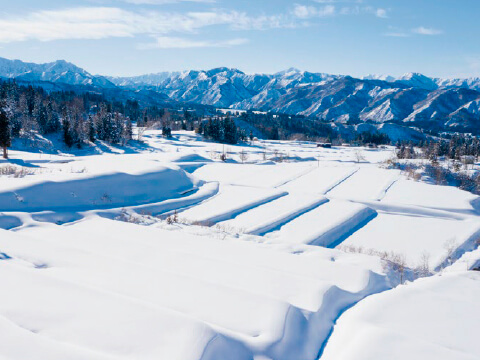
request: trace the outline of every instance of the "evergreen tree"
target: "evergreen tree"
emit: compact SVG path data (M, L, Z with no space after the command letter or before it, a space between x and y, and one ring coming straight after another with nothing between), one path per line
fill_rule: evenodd
M88 137L90 142L94 143L96 139L96 134L95 125L92 117L90 116L89 115L88 122Z
M48 131L47 132L48 124L48 117L47 110L43 104L40 104L39 107L37 114L36 119L40 133L45 135Z
M127 119L125 124L124 133L124 141L127 142L133 139L133 128L132 121L129 119Z
M67 147L71 148L74 144L74 140L72 134L70 122L68 119L64 119L63 122L63 133L64 141Z
M232 119L228 118L226 118L223 123L223 127L224 141L229 144L236 144L238 140L237 129L235 123Z
M54 110L52 102L49 102L46 109L47 111L47 125L45 131L46 134L59 132L58 131L61 129L61 125L58 114L54 111Z
M8 157L8 152L7 148L11 146L11 139L10 128L9 119L6 113L2 108L0 111L0 147L2 147L3 151L3 158L7 159Z

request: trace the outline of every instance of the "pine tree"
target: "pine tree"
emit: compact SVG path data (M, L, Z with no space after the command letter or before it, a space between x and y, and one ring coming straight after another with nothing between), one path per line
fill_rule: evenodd
M124 133L124 141L125 143L133 139L133 128L132 121L129 119L127 119L125 124Z
M10 128L9 119L4 109L0 110L0 145L3 149L3 158L8 159L8 152L7 148L11 146L11 139Z
M70 125L70 123L68 119L64 119L63 124L63 131L64 141L67 146L67 147L71 147L74 145L74 141L71 130Z
M48 118L47 109L43 105L42 103L39 107L37 114L36 119L40 133L45 135L48 131L47 132L48 124Z
M96 139L96 134L95 125L92 117L90 116L89 115L88 122L88 137L90 142L94 143Z

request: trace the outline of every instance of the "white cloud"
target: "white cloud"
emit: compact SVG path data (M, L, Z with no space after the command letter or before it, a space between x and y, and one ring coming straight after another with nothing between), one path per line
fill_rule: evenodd
M409 37L410 35L410 34L403 32L388 32L384 34L384 36L393 37Z
M217 1L215 0L121 0L127 3L129 3L139 5L145 4L146 5L160 5L176 3L185 2L206 3L214 3Z
M174 48L179 49L197 48L214 47L229 47L241 45L249 43L248 39L240 38L223 41L197 40L192 40L184 38L163 36L159 36L161 37L156 37L155 42L146 44L140 44L138 49L153 49L157 48L166 49L170 49Z
M81 7L61 10L43 11L34 12L22 17L5 16L0 18L0 43L6 43L19 41L32 40L48 41L70 39L101 39L113 37L133 37L139 35L165 35L173 33L195 33L199 30L208 26L223 25L231 29L242 30L261 30L271 28L292 27L297 25L284 15L259 16L255 17L242 12L221 10L201 12L174 13L151 11L147 12L141 11L135 12L113 7Z
M386 9L380 8L375 8L371 6L347 5L349 6L342 6L339 12L342 15L353 15L368 14L372 14L380 18L388 18L388 12Z
M427 28L422 26L412 30L412 32L417 34L424 35L430 35L430 36L434 35L438 35L443 34L443 31L441 30L436 29L432 28Z
M387 11L385 9L379 8L377 10L376 8L375 14L377 17L382 18L388 18Z
M323 17L330 16L335 14L335 6L331 5L327 5L322 7L309 6L297 4L294 5L293 13L297 18L304 19L316 17Z

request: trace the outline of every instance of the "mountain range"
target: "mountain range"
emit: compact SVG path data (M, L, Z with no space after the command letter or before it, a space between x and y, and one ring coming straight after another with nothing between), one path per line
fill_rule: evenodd
M206 71L165 72L132 77L110 77L93 75L75 65L62 60L46 64L35 64L0 58L0 77L16 79L23 82L65 84L70 86L97 90L125 98L139 98L143 101L198 104L232 109L269 111L313 117L341 124L351 124L370 123L374 124L393 123L433 130L449 130L480 133L480 78L458 79L433 78L417 73L410 73L400 77L370 75L361 79L348 76L301 71L293 68L273 74L246 74L240 70L228 68L218 68Z

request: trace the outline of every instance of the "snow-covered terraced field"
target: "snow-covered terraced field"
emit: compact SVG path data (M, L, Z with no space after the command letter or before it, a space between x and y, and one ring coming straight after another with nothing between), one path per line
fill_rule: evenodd
M408 265L413 268L421 264L422 260L428 257L429 264L434 268L444 263L447 259L449 247L457 248L468 244L475 236L480 237L480 225L479 221L448 219L422 216L379 213L377 217L353 234L342 244L346 246L351 245L361 247L366 250L371 249L381 252L391 252L399 254L404 254Z
M329 196L347 199L353 199L378 200L382 199L387 191L399 177L399 171L395 170L386 170L375 167L363 167L351 176L347 178L329 191L328 192Z
M262 235L282 226L287 223L312 210L328 201L327 199L321 196L314 196L303 194L289 194L278 199L252 209L241 214L233 219L219 223L219 225L240 229L249 234Z
M287 193L273 189L254 188L250 187L233 185L221 185L220 189L218 194L196 206L186 210L181 213L182 218L195 223L213 224L230 219L246 211L287 195Z
M359 227L364 225L373 219L376 215L375 211L363 205L340 200L330 200L330 201L292 220L284 225L279 229L266 234L267 238L277 242L292 243L296 244L300 243L328 247L332 247L339 244Z
M454 187L442 186L437 186L424 183L406 180L402 179L394 184L383 199L384 202L393 203L400 203L425 207L449 211L453 213L467 214L469 213L476 214L480 207L478 200L478 196L472 194L458 189Z
M407 179L400 171L383 169L381 162L392 157L392 148L381 150L343 147L324 149L302 141L256 141L253 145L228 146L207 142L193 132L177 132L172 139L165 139L156 131L147 131L141 150L112 149L112 154L41 154L11 150L11 164L29 169L23 178L0 175L0 360L76 359L121 360L151 359L186 360L303 360L332 359L390 359L392 348L402 358L468 359L480 358L480 349L470 338L449 340L432 315L434 310L454 332L472 328L479 315L467 298L478 298L480 279L468 271L479 267L480 197L448 186L438 186ZM401 278L413 280L420 264L428 278L397 287L399 267L391 260L405 257ZM461 311L442 311L458 301ZM228 158L224 164L218 157L224 150ZM465 297L450 295L460 293L465 288Z
M228 163L221 163L209 164L195 171L194 175L200 179L207 181L219 181L223 183L230 184L254 187L265 187L269 188L278 187L288 183L296 179L313 170L311 162L303 163L285 163L277 164L270 162L258 164L243 164L243 165Z
M16 233L1 232L0 246L10 260L0 262L0 287L20 289L2 294L0 312L26 339L33 331L49 350L43 356L55 356L55 343L76 348L79 354L98 353L100 358L120 358L126 350L131 358L219 359L233 351L235 359L250 359L254 353L277 359L292 359L298 355L303 359L314 359L327 336L339 311L371 293L386 289L388 285L377 260L365 256L362 264L350 264L347 258L353 256L336 251L318 248L302 254L233 239L224 240L158 228L113 221L94 217L69 226L50 225L39 228L26 228ZM185 341L194 345L185 351ZM134 334L149 334L139 338Z
M358 167L346 166L335 166L337 167L329 166L319 166L306 174L281 186L280 188L290 192L303 193L301 192L311 193L324 194L330 191L344 181L355 174L359 169Z

